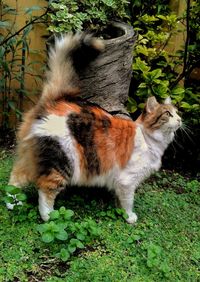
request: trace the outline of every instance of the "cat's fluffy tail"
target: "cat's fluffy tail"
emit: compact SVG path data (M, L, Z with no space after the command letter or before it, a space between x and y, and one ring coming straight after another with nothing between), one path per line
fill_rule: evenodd
M96 58L101 51L103 51L104 47L103 41L92 36L89 34L79 33L74 35L70 34L55 38L55 46L50 49L49 54L48 65L49 69L47 72L47 79L44 85L43 92L41 98L41 102L48 101L54 101L66 96L71 96L79 94L79 82L78 76L79 72L89 64L89 62Z

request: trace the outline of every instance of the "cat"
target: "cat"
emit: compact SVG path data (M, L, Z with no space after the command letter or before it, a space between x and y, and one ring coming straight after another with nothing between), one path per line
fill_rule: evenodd
M148 97L143 112L135 122L121 117L113 116L101 108L79 98L80 93L78 75L79 71L87 66L91 60L104 50L104 44L98 39L84 33L74 35L70 34L56 38L54 47L50 49L48 64L47 78L44 84L42 94L36 106L26 113L18 133L17 158L11 173L9 184L19 187L23 187L29 183L35 183L38 188L39 200L39 210L41 217L46 222L49 218L49 213L53 210L55 198L61 190L70 185L91 186L105 186L110 190L114 190L121 206L128 215L127 222L134 225L138 216L133 211L134 193L140 183L160 168L162 155L172 140L177 129L181 126L182 122L177 110L171 103L170 97L166 99L163 104L159 104L155 97ZM12 210L14 205L9 203L7 207Z

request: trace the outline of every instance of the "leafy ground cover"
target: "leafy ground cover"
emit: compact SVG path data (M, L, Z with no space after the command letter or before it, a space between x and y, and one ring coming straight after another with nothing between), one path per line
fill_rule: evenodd
M33 186L27 190L27 203L24 207L11 212L6 209L3 200L3 192L0 193L0 281L41 281L53 282L66 281L70 282L83 281L146 281L200 281L200 275L199 263L200 257L200 214L199 210L200 200L199 194L200 184L197 180L188 178L174 172L163 171L153 176L138 189L135 201L135 209L139 219L137 224L133 226L126 224L119 211L114 208L114 199L111 194L101 189L71 188L60 196L55 204L57 209L63 206L74 211L75 221L79 224L86 221L95 221L100 233L95 238L91 238L81 247L76 249L68 260L64 261L56 256L60 242L55 241L48 243L43 242L37 225L41 231L42 224L37 211L37 194ZM13 156L2 150L0 157L0 184L3 188L7 183L13 160Z

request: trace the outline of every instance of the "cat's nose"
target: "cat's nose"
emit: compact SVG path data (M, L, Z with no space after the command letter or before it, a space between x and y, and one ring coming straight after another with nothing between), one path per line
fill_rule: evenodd
M176 119L178 120L177 121L180 126L182 122L182 121L180 117Z

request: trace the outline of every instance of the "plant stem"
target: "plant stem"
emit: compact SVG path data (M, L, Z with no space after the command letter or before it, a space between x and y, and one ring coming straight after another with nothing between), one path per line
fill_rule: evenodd
M24 94L23 92L25 88L25 63L26 49L24 40L26 40L25 36L23 39L22 46L22 50L21 67L21 80L20 85L19 102L19 109L21 113L23 110L23 106ZM21 120L21 115L20 117L20 122Z
M190 28L190 0L187 0L186 17L186 39L184 51L183 64L183 68L182 72L175 81L171 84L170 88L172 89L173 88L184 78L185 78L188 73L188 70L187 70L189 66L188 65L188 48L189 42L190 36L189 38Z

